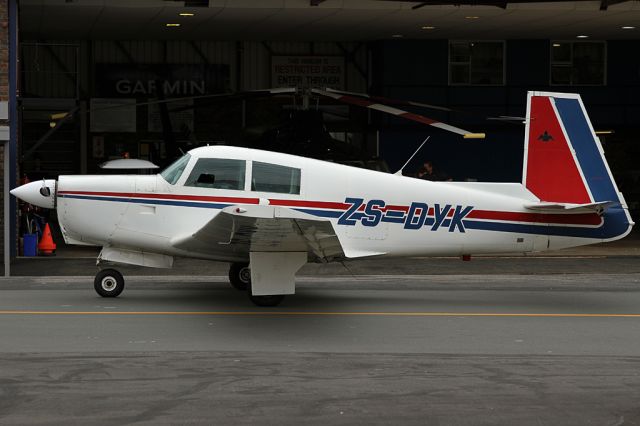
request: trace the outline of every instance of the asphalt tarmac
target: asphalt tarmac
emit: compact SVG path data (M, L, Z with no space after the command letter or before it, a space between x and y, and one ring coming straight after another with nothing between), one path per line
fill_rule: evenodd
M640 425L640 257L579 257L556 259L490 258L477 263L441 259L423 260L419 268L407 269L404 275L391 273L404 263L390 262L381 274L372 274L355 264L355 274L307 274L299 277L297 292L276 308L254 308L243 293L231 289L223 275L126 276L126 289L118 299L102 299L93 292L91 276L21 277L0 280L0 424L301 424L568 425ZM426 274L433 261L451 269L449 274ZM456 264L468 269L455 274Z

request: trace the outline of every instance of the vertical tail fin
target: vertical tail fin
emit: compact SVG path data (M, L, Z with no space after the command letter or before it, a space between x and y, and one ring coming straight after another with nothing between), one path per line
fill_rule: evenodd
M633 223L628 214L626 202L617 187L605 158L603 149L594 131L579 94L536 92L528 92L527 112L523 169L523 185L543 202L579 204L608 203L615 206L610 213L605 215L606 229L616 224L616 237L628 233ZM609 239L614 236L613 229L610 229Z
M532 193L545 202L556 202L582 204L607 201L621 201L619 193L603 154L601 145L593 130L579 95L575 94L530 92L528 96L527 121L523 183Z
M563 112L572 114L572 118L576 118L581 112L582 104L578 95L542 93L530 92L528 98L527 121L523 183L532 193L545 202L557 202L583 204L593 202L586 179L582 170L574 145L579 137L587 136L592 147L588 154L592 156L600 156L597 150L595 138L591 134L586 116L582 115L580 122L573 122L568 127L563 120L566 114L561 115L559 102L570 101L563 105ZM580 130L583 134L576 134Z

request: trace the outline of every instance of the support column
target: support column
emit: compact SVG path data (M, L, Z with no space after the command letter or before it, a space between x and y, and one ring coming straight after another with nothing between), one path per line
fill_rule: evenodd
M3 176L2 183L2 196L3 214L1 232L4 276L10 276L10 263L11 257L16 255L17 242L16 223L16 202L9 194L9 190L16 186L17 164L17 59L18 38L17 33L17 0L0 0L0 138L2 158L0 162Z

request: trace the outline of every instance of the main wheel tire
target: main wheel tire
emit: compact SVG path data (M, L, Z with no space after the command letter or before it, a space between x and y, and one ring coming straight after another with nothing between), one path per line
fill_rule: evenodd
M120 272L114 269L103 269L96 274L94 281L94 287L96 292L103 297L117 297L124 289L124 284L125 284L123 276Z
M256 296L249 294L250 300L256 305L262 307L273 307L279 305L285 297L285 295L264 295Z
M236 290L243 291L247 291L250 285L251 281L251 275L249 265L248 263L231 263L229 271L229 280L231 284Z

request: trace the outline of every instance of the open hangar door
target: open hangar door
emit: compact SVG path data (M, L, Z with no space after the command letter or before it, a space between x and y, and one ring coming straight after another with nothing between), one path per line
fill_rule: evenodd
M20 178L32 180L54 178L62 174L96 174L115 173L99 168L106 161L125 157L149 160L162 168L183 152L200 145L225 144L280 151L337 161L357 166L387 170L377 158L377 136L368 126L369 113L348 106L311 99L300 90L299 95L254 96L250 91L263 85L289 86L292 81L292 71L285 72L286 78L277 73L282 67L274 63L329 63L330 75L301 72L294 76L299 83L308 77L332 82L336 88L358 90L365 86L364 77L345 56L345 52L358 51L362 62L366 64L366 49L364 44L306 42L302 43L271 43L237 42L131 41L79 41L70 43L52 42L24 42L21 46L22 59L23 91L19 109L21 126L19 160ZM38 219L38 229L45 221L51 224L59 255L83 255L85 251L65 247L56 224L56 216L43 211L22 209L19 234L33 233L32 218ZM346 85L347 75L356 73L360 77L351 76L352 85ZM248 96L214 96L242 92ZM256 76L256 67L263 71ZM135 58L145 58L141 64Z
M601 10L596 3L582 11L589 40L577 39L565 3L520 8L519 2L507 2L506 7L437 6L389 1L358 1L346 6L331 1L286 3L271 1L237 4L215 1L117 1L100 3L77 0L66 2L25 0L20 2L20 119L18 171L36 179L64 173L99 173L99 163L126 155L165 164L178 152L200 144L224 143L273 149L285 135L293 141L309 139L316 148L328 142L327 159L385 170L377 158L380 154L393 171L422 139L423 129L367 110L284 95L270 98L186 99L173 105L149 103L162 98L203 96L287 86L328 86L348 91L430 103L483 114L523 116L526 89L580 92L603 130L614 130L614 134L601 136L608 154L620 159L612 162L615 174L625 176L630 205L638 207L637 165L631 164L635 146L630 142L638 129L633 117L638 108L638 75L628 71L639 65L631 53L640 46L632 30L621 30L633 12L632 2L615 2ZM456 178L484 180L483 163L496 180L518 180L516 167L503 168L479 160L459 161L465 146L449 143L449 137L438 133L432 144L409 167L413 172L425 158L433 157ZM521 147L520 126L503 131L496 123L485 124L462 113L435 111L428 115L476 130L517 136L513 143ZM298 130L313 128L304 121L318 122L311 112L305 118L294 111L305 108L321 116L318 144ZM491 144L474 145L472 151L493 159ZM585 83L583 65L595 70L596 80ZM531 40L531 28L536 23L544 29L536 32L549 38ZM344 148L356 158L348 158L336 148ZM509 25L514 16L522 21L519 26ZM56 118L73 111L73 119ZM570 54L555 56L554 49Z

